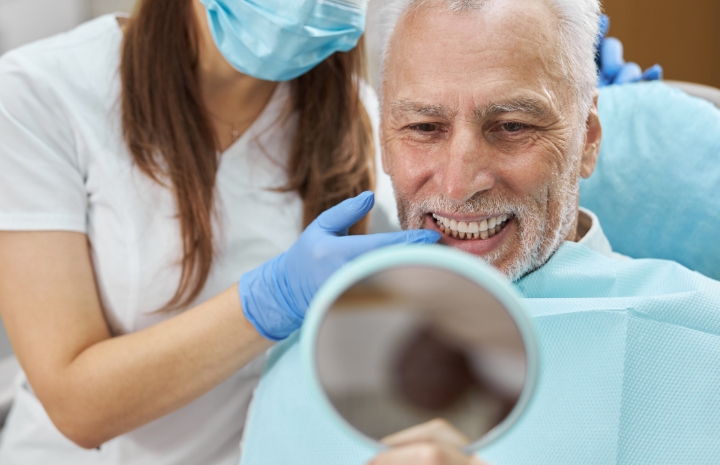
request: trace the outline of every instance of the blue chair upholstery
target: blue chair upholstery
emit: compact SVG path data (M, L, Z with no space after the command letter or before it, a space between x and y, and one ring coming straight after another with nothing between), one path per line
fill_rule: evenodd
M600 156L595 173L587 180L582 181L580 204L596 213L615 251L636 258L658 258L674 260L693 270L715 279L720 279L720 111L711 104L660 82L605 87L600 91L599 110L604 133Z

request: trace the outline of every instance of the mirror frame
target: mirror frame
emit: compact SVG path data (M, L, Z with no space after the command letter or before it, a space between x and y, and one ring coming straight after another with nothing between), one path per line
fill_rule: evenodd
M318 336L326 315L340 296L352 286L378 272L389 269L406 266L426 266L444 269L478 284L492 294L510 314L517 326L524 344L527 358L526 381L518 401L508 416L478 440L462 448L466 454L474 453L496 440L511 429L518 421L527 408L535 392L538 379L540 359L538 342L532 322L519 296L508 280L496 270L473 256L446 246L434 245L405 245L380 249L361 256L344 266L331 276L320 289L311 303L300 333L300 346L303 368L311 373L310 382L312 393L324 410L354 437L369 445L378 451L387 450L389 447L357 430L335 409L322 386L317 366L316 351Z

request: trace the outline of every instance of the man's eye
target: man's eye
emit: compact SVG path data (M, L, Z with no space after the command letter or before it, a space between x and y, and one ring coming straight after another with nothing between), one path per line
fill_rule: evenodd
M522 130L527 128L528 127L524 124L515 122L509 122L501 125L501 127L504 131L512 133L521 131Z
M422 124L418 124L411 126L411 130L412 129L419 132L433 132L437 130L437 125L429 123L420 123Z

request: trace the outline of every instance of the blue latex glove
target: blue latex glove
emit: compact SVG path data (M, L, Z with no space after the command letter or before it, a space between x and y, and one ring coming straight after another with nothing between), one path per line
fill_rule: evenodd
M656 64L644 72L636 63L625 63L623 56L623 48L622 44L618 39L611 37L606 37L610 24L609 18L605 15L601 15L600 28L600 33L596 58L596 62L599 72L599 87L615 84L622 84L643 81L661 80L663 71L661 66Z
M349 261L362 254L384 246L418 243L435 243L441 238L440 233L428 230L411 230L399 232L356 236L348 236L348 229L366 215L374 206L374 196L372 192L364 192L358 196L347 200L321 214L301 235L288 251L241 276L239 291L244 313L248 319L264 337L276 341L284 339L300 327L310 302L319 288L332 273Z

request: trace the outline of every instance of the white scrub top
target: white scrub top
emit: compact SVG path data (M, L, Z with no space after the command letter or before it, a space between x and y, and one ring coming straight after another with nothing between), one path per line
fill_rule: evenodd
M173 194L137 170L122 138L119 104L120 86L118 71L123 34L115 16L110 15L91 21L70 32L9 52L0 59L0 230L54 230L75 231L87 234L91 243L92 259L105 317L115 336L149 327L174 315L154 312L172 298L180 278L181 239ZM97 450L84 450L62 436L52 423L24 377L19 380L16 398L0 443L0 464L23 464L141 464L236 465L247 408L265 361L262 356L194 402L145 426L105 443ZM218 237L217 254L210 276L195 306L231 286L245 272L286 250L300 234L302 225L302 201L296 193L276 193L267 189L286 183L285 166L296 123L293 117L278 125L278 118L289 94L289 86L281 83L264 111L247 132L223 154L217 177L219 216L215 229ZM379 179L380 203L394 209L391 185L386 177ZM377 101L365 87L364 100L373 124L377 126ZM394 223L393 211L378 212L377 220Z

